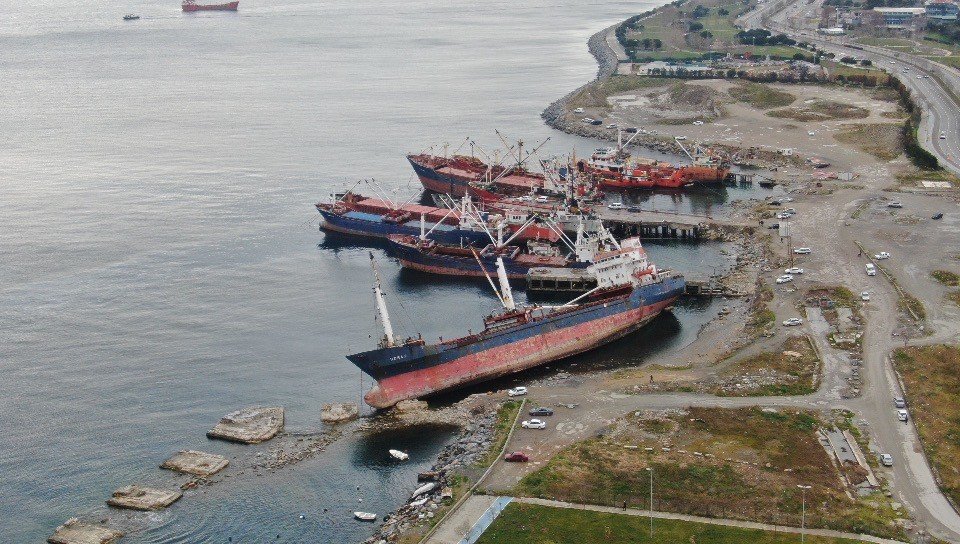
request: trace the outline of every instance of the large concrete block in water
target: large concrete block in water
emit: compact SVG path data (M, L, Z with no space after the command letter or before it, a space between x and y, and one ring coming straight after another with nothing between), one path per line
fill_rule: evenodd
M208 437L249 444L264 442L274 437L284 428L284 409L280 407L249 407L225 415L214 428L206 433Z
M354 403L334 403L332 404L324 404L321 408L321 421L328 423L337 423L346 422L355 419L359 416L359 407Z
M190 450L180 452L163 462L160 466L162 468L172 470L183 473L192 474L206 477L217 473L225 468L230 462L223 456Z
M85 524L81 523L75 518L72 518L58 527L57 527L53 535L46 540L50 544L111 544L117 542L123 535L123 533L103 526Z
M112 494L111 498L106 501L108 505L120 508L148 511L159 510L167 507L181 498L182 492L128 485L117 490Z

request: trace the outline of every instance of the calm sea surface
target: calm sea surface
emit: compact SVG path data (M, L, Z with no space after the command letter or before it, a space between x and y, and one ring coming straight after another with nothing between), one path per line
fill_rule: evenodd
M240 13L181 14L176 0L0 2L0 389L0 540L13 543L40 542L65 518L102 509L102 502L117 486L159 478L157 464L173 451L189 448L245 456L254 450L205 440L204 433L222 414L249 404L285 405L291 430L316 428L320 404L359 398L359 374L343 355L372 347L376 335L366 247L318 233L314 202L362 177L374 177L403 199L419 190L403 154L473 137L489 149L498 143L494 128L532 144L550 136L549 152L588 151L597 143L558 134L543 125L538 114L548 103L591 78L596 68L584 44L589 34L654 5L650 2L559 0L456 2L434 0L348 1L242 0ZM346 438L311 460L258 479L238 478L189 496L165 512L135 518L141 529L123 542L346 542L363 540L373 528L348 519L359 492L367 510L384 513L403 503L421 470L452 436L447 430ZM428 280L401 270L377 249L399 332L449 336L480 326L480 316L494 305L483 284ZM636 364L690 341L717 306L688 302L644 331L577 361L600 365ZM721 245L648 244L658 264L701 273L730 265ZM658 194L643 204L678 210L715 211L744 192L732 188L681 198ZM382 451L397 444L411 450L412 463L385 465ZM140 21L121 22L124 13L141 14Z

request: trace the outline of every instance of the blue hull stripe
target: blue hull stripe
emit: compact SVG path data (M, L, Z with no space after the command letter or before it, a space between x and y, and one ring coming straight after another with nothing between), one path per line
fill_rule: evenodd
M393 234L420 236L420 227L418 221L399 224L382 221L382 216L357 212L351 212L341 215L320 209L325 223L330 230L349 233L361 236L384 238ZM429 233L428 238L444 244L484 246L490 242L489 236L484 232L461 229L445 225Z
M644 306L649 306L678 297L684 291L685 281L678 277L665 278L662 282L637 288L628 296L613 299L607 302L588 305L578 309L495 332L483 333L466 340L461 345L445 344L402 346L378 349L347 356L349 360L370 376L378 380L417 370L444 364L470 354L478 353L553 331L576 326L595 320L626 312Z

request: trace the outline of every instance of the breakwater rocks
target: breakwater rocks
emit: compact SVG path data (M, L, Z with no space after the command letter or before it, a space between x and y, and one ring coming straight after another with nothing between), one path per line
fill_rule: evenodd
M454 490L458 484L462 486L467 485L468 478L465 473L478 471L482 468L479 464L493 444L496 424L496 406L492 409L482 406L477 406L467 412L467 419L460 420L460 424L467 422L456 439L443 449L429 471L420 473L419 482L432 481L437 484L430 491L413 498L395 512L385 517L383 523L373 536L366 540L364 544L384 544L397 541L401 535L425 521L440 515L440 509L452 503L454 499ZM420 485L416 482L410 482L411 493Z

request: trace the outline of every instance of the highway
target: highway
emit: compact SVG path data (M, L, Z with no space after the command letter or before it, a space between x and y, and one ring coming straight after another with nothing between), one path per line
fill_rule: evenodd
M797 40L815 44L822 50L836 54L837 58L848 56L870 60L876 67L884 69L904 83L911 91L923 113L919 133L920 144L937 157L942 166L955 174L960 175L960 102L949 93L948 88L960 90L960 71L950 67L908 54L860 44L851 45L846 42L843 36L834 37L818 34L812 29L790 27L787 22L808 17L820 8L819 3L768 1L760 4L759 8L742 16L737 22L744 28L765 28L773 32L786 34ZM945 139L940 138L941 133L945 134ZM905 74L903 68L910 68Z

